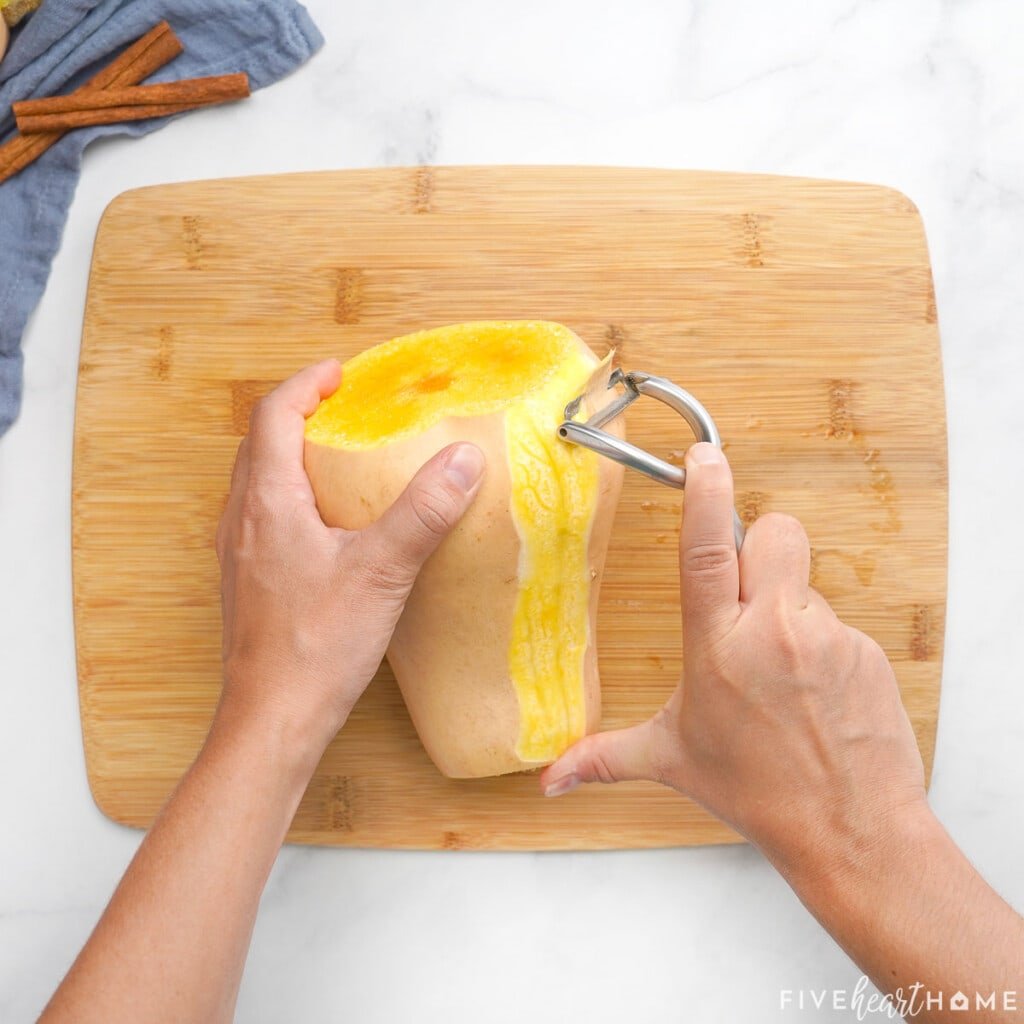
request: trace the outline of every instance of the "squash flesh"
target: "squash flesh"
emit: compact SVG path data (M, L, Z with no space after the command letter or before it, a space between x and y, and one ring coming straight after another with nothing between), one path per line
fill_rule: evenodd
M307 420L306 437L312 442L350 450L373 449L428 429L443 418L503 413L511 489L509 510L520 540L517 593L508 653L509 676L519 701L520 723L516 754L523 762L550 762L585 733L584 658L590 641L588 612L591 581L587 548L600 485L597 455L559 440L556 433L566 403L583 390L597 365L569 330L557 324L535 321L497 321L455 325L397 338L362 353L345 364L340 388Z
M518 590L509 655L510 673L520 701L521 729L516 753L523 761L551 761L585 733L583 661L590 638L588 612L590 583L587 553L590 526L596 504L598 484L597 455L559 440L556 433L566 402L581 392L593 368L576 354L536 394L526 397L507 412L506 434L513 485L511 497L512 515L522 542Z

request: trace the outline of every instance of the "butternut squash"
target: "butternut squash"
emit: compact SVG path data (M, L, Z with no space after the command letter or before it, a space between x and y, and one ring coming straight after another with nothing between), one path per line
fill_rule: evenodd
M476 442L488 459L484 480L467 515L423 567L386 654L423 745L438 768L449 777L489 776L543 766L600 723L600 698L596 646L597 600L623 468L556 437L566 403L587 391L580 418L587 418L605 399L611 356L602 361L569 328L544 321L495 321L458 324L399 337L360 353L344 365L341 386L307 420L305 462L321 514L328 524L359 530L376 519L398 496L422 463L453 440ZM606 429L620 432L621 418Z

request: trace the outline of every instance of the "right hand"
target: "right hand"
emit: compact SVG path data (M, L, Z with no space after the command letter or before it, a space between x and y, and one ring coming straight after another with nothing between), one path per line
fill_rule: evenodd
M631 728L586 736L543 772L541 783L548 795L561 795L583 782L647 779L665 783L691 797L760 847L785 873L812 872L841 858L852 858L891 829L893 817L926 808L922 760L888 660L877 642L843 623L809 583L810 551L807 536L796 518L768 513L752 524L738 558L732 534L733 480L725 455L711 444L699 443L686 453L687 485L680 544L680 565L684 626L684 678L665 706L650 720Z

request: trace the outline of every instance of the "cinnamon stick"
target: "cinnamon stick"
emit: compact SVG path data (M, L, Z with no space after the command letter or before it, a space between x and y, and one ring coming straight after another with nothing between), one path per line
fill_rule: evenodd
M85 93L113 87L136 85L178 56L184 49L168 23L164 20L124 51L113 61L80 87L75 93ZM17 135L0 147L0 184L16 174L35 160L62 136L63 132L50 132L31 136Z
M13 107L19 129L25 135L157 117L246 97L250 94L248 75L239 73L139 86L113 88L85 93L28 100L15 103Z

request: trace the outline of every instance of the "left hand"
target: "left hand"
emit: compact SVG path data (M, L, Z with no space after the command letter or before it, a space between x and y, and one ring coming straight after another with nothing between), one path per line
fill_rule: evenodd
M227 505L219 526L216 544L222 575L224 681L218 720L284 730L291 745L314 764L347 717L380 664L419 569L469 507L479 487L484 467L483 453L472 444L452 444L427 461L393 505L379 520L359 532L327 527L321 520L303 463L305 420L340 384L341 366L333 359L300 371L257 404L250 419L250 432L238 449Z

